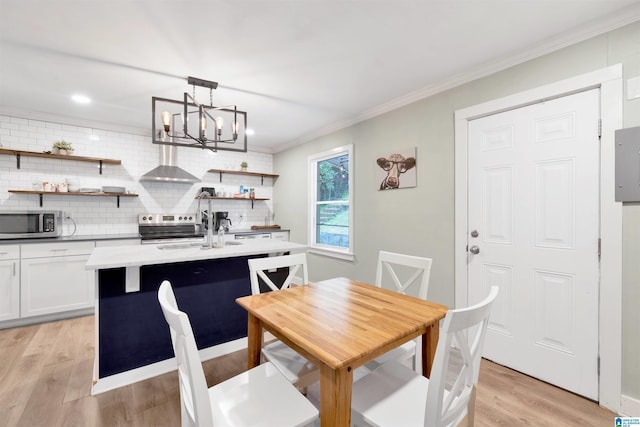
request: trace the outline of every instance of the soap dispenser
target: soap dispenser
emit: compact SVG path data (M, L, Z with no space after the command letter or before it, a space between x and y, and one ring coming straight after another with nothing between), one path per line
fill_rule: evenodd
M225 228L222 224L218 229L217 244L217 246L221 248L225 246Z

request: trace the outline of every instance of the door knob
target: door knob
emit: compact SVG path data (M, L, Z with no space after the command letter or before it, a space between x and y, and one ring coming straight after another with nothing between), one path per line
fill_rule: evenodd
M476 238L480 235L479 234L477 230L473 230L470 234L471 234L471 237Z
M476 245L474 245L470 247L469 250L472 254L478 254L480 252L480 248Z

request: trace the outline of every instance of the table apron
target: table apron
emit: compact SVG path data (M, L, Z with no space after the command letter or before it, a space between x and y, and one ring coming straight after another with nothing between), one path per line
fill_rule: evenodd
M318 367L326 365L333 369L348 368L355 369L398 347L407 342L420 336L427 337L427 347L423 346L423 361L430 359L425 357L424 351L434 350L431 354L435 353L435 345L437 345L437 335L434 343L428 336L429 331L433 334L432 328L437 333L439 329L437 320L435 323L436 327L434 328L430 325L420 329L374 351L351 362L344 365L332 365L318 358L301 347L295 342L276 330L272 326L249 313L249 335L251 335L251 327L264 329ZM262 331L259 332L260 342L256 343L259 355L262 345ZM433 343L433 348L428 344ZM251 349L249 349L249 354L252 354ZM252 325L253 321L257 323ZM249 345L252 345L250 340ZM259 359L256 365L259 364Z

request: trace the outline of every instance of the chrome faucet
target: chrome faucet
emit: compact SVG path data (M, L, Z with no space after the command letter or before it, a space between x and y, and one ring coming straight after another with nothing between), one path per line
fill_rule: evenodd
M208 198L207 203L208 210L207 211L207 233L203 244L200 249L209 249L213 248L213 227L214 229L213 221L212 200ZM198 214L202 216L203 212L200 209L200 202L203 197L199 197L198 204Z
M213 222L212 201L209 197L211 196L207 191L203 191L196 197L198 200L198 204L197 211L196 215L202 217L203 213L200 208L201 203L202 199L207 199L207 204L208 208L207 215L207 233L205 237L205 241L201 247L201 249L209 249L213 248ZM196 217L196 221L201 224L203 223L202 218L198 221Z
M214 229L213 221L213 217L214 217L212 209L212 201L213 200L209 199L207 200L208 204L208 213L207 217L208 221L207 240L207 248L211 249L212 247L213 249L213 227Z

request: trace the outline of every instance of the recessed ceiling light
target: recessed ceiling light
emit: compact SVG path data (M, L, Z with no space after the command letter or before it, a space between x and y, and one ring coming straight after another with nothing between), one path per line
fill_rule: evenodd
M71 98L73 101L79 104L89 104L91 101L91 99L84 95L78 94L74 94Z
M246 135L250 136L253 135L254 135L254 130L252 129L247 128L246 131Z

